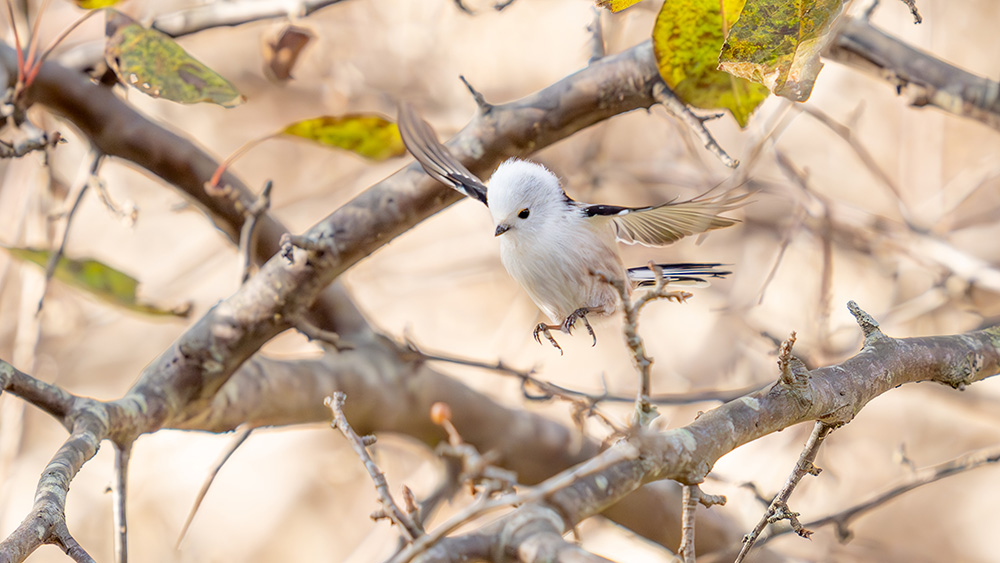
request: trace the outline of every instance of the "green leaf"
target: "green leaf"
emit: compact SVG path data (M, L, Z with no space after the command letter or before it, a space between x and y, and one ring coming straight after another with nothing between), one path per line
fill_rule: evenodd
M160 97L176 102L185 103L211 102L227 107L233 107L244 102L245 98L227 81L215 72L189 55L186 51L170 38L161 32L143 27L132 19L117 11L108 8L107 13L105 59L123 83L136 88L153 97Z
M380 116L367 114L349 114L342 116L324 116L296 122L286 127L282 133L312 140L324 145L348 150L373 160L382 160L403 154L405 150L397 125Z
M843 7L841 0L747 0L738 20L731 30L722 49L719 68L732 74L767 86L773 93L800 102L808 99L821 67L820 53L832 37L831 27Z
M743 6L743 0L665 0L654 25L653 44L660 74L668 86L687 104L704 109L723 108L729 109L741 127L745 127L751 114L768 95L768 90L762 86L718 70L718 57L730 24L737 18Z
M606 8L616 13L624 10L629 7L642 1L643 0L597 0L597 6L600 8Z
M190 310L190 305L172 310L168 310L149 304L139 302L137 296L138 280L122 272L93 259L73 259L65 256L60 257L53 275L55 279L84 291L108 303L137 312L152 315L169 315L186 317ZM36 264L45 269L52 255L51 251L28 248L4 247L15 258Z
M99 9L109 7L116 4L121 0L74 0L74 2L78 7L89 10Z

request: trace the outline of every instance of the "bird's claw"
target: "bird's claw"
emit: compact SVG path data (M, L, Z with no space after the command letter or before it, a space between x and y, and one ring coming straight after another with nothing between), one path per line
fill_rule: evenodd
M541 344L540 334L543 334L548 341L560 352L560 356L564 354L563 350L561 347L552 335L549 329L556 328L563 328L557 325L548 325L544 323L539 323L535 328L533 332L533 338L537 343Z
M571 330L577 320L582 320L589 334L593 340L592 347L597 345L596 335L586 316L590 311L590 309L585 307L576 310L567 317L561 327L564 332L571 334Z

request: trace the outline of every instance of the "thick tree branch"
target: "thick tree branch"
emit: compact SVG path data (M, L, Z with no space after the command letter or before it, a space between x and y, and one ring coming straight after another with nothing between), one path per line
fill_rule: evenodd
M958 389L995 374L1000 370L1000 327L957 335L902 339L888 338L859 315L867 336L862 352L840 364L800 373L795 384L778 383L704 413L687 426L657 433L644 432L632 438L626 448L639 447L640 456L622 455L620 443L587 463L600 464L600 458L618 459L602 470L583 475L547 497L543 503L531 503L480 530L449 541L460 542L463 537L503 539L505 527L513 525L523 512L551 507L564 518L564 531L627 495L644 483L664 479L673 479L686 484L700 484L721 456L748 442L797 423L814 420L830 425L846 424L873 398L902 384L923 381L935 381ZM518 546L506 545L507 554Z
M996 129L1000 129L1000 83L978 76L951 65L927 53L914 48L872 26L865 19L849 18L843 24L837 36L826 51L825 57L887 80L900 93L906 93L914 107L933 106L956 115L976 120Z
M193 428L212 425L221 411L211 405L226 403L228 414L242 410L230 392L216 393L239 364L304 310L325 282L398 234L457 199L458 195L426 177L414 164L358 197L307 235L324 239L324 233L336 233L339 261L300 253L294 266L282 258L269 262L235 295L212 310L146 370L145 374L126 397L109 406L121 417L113 426L115 442L127 443L137 435L164 426ZM498 107L475 120L451 144L476 172L485 173L509 155L524 155L616 113L652 104L651 87L658 79L648 43L595 64L526 99ZM47 63L29 95L70 119L105 153L131 160L178 187L211 213L217 225L234 240L241 227L245 210L255 202L254 194L232 174L222 176L235 198L210 197L203 188L218 164L192 143L148 121L105 89L68 70ZM337 286L311 307L327 325L361 338L368 347L367 356L344 356L341 372L359 368L366 374L388 372L389 379L410 373L415 367L405 351L372 333L344 293ZM533 416L531 439L500 440L504 451L522 450L527 442L538 443L540 455L510 455L506 460L526 479L537 482L559 468L578 463L596 452L596 443L576 450L562 427ZM616 516L622 524L647 527L644 533L659 541L676 542L672 519L673 491L658 487L653 518L628 509ZM291 423L328 418L328 414L314 415L319 401L302 408L271 400L263 416ZM260 217L257 258L260 262L277 251L284 228L266 214ZM420 365L420 372L438 380L446 395L477 399L455 401L455 410L492 401ZM423 432L411 426L378 419L371 428L396 429L434 444L441 437L437 428ZM269 384L273 378L252 367L240 371L244 383L255 380ZM701 533L708 546L726 534L720 526L715 533ZM497 416L509 423L514 413L501 408ZM13 64L12 53L4 49L0 54L6 64ZM498 443L489 433L475 437L488 444ZM387 387L383 386L362 396L379 396ZM226 419L234 425L249 420ZM302 386L300 380L288 384Z
M339 3L344 0L258 0L254 2L227 2L206 4L156 17L150 26L172 37L194 33L208 29L229 26L235 26L256 21L286 17L304 17L320 9Z
M416 223L458 199L456 194L431 181L413 164L364 193L309 231L306 238L333 240L333 252L298 252L292 265L279 258L272 259L238 292L208 313L157 360L153 362L127 396L102 408L90 408L94 403L24 387L24 394L40 393L39 403L73 427L73 433L43 476L32 514L5 543L24 540L28 546L53 539L74 550L61 516L69 482L104 437L126 445L139 434L166 426L197 427L217 413L218 392L238 369L267 339L292 325L340 273ZM496 107L475 119L450 144L474 172L484 174L505 157L527 154L611 115L653 104L652 87L659 81L648 42L619 55L608 57L524 100ZM70 118L103 152L136 162L179 188L212 213L219 227L235 239L254 196L231 174L222 181L236 187L234 200L211 197L202 188L217 164L194 144L151 124L108 91L59 66L47 63L27 96ZM722 453L753 437L727 434L725 444L707 447L709 434L693 436L700 449L688 453L669 433L646 444L659 456L655 472L641 467L610 467L611 488L602 487L600 506L607 506L643 482L668 477L696 483ZM808 398L780 391L784 404L763 390L713 411L726 414L702 417L696 423L726 426L770 411L760 405L791 409L794 403L811 407L774 415L756 430L783 428L798 416L845 422L871 398L864 389L851 389L839 410L817 413L812 406L834 398L825 387L811 388ZM400 373L413 367L400 358L398 347L375 336L342 291L336 287L317 303L325 328L362 335ZM266 214L260 218L258 261L272 256L285 229ZM995 369L995 353L983 346L982 354L967 356L964 368L954 370L958 382L973 381L985 367ZM979 110L962 113L996 126L992 82L981 87ZM932 353L946 353L951 341L941 340L941 351L928 344L910 351L929 363ZM5 48L0 53L6 68L13 68L12 52ZM601 507L581 502L575 514L583 515ZM994 332L973 333L975 342L994 338ZM901 350L884 348L875 355L904 355ZM932 91L928 103L949 104ZM700 465L687 467L678 460L697 459ZM303 414L284 411L281 416L302 418ZM572 497L560 500L570 509L574 508ZM908 84L920 83L913 76L905 75Z

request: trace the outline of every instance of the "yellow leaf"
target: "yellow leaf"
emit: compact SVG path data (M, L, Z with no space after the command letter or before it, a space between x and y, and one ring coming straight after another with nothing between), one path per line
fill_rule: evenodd
M124 84L136 88L153 97L160 97L179 103L212 102L228 108L244 103L245 99L231 84L215 72L189 55L186 51L170 38L159 31L145 28L122 13L109 9L107 13L105 59Z
M653 45L661 77L683 102L704 109L723 108L729 109L740 126L745 127L752 113L768 95L768 90L762 86L717 70L719 55L725 35L738 17L744 0L664 0L653 30Z
M284 129L283 133L312 140L324 145L348 150L373 160L382 160L403 154L405 150L396 124L377 115L350 114L343 116L326 116L308 119L291 124Z
M815 81L822 66L819 55L833 36L833 25L843 8L842 0L814 0L791 2L787 0L748 0L735 24L730 31L721 52L719 69L764 85L774 93L796 101L806 101L810 95Z
M121 0L73 0L78 7L89 10L99 9L109 7L116 4Z
M187 316L190 310L190 305L171 310L167 310L150 304L139 302L137 296L138 280L122 272L93 259L73 259L65 256L60 257L53 275L55 279L84 291L108 303L137 312L152 315L160 315ZM3 247L15 258L46 267L52 255L51 251L28 248Z

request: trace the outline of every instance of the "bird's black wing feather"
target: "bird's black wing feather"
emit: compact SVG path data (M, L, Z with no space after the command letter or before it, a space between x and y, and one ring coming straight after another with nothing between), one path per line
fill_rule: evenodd
M466 195L487 205L487 188L479 179L455 158L448 148L441 144L431 126L419 116L411 105L405 102L400 104L398 115L398 124L403 143L430 176Z

